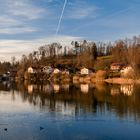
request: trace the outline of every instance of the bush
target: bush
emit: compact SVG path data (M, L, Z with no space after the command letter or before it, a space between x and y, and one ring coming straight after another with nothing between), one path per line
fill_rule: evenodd
M120 72L112 72L108 73L108 78L119 77L120 77Z
M106 79L107 77L107 72L103 70L100 70L96 72L96 79Z

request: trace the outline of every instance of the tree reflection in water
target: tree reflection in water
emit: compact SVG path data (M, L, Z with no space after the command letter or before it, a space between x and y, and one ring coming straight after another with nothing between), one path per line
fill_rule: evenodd
M93 85L95 84L87 84L75 85L66 83L64 84L50 84L52 83L41 84L35 85L37 84L28 84L28 82L24 82L26 83L0 83L0 94L1 94L5 93L2 91L6 91L7 94L12 94L12 99L14 102L16 94L18 94L24 103L26 101L38 108L39 108L43 111L45 111L49 110L53 112L57 112L62 114L67 115L77 116L82 114L86 115L87 114L93 114L100 115L103 113L114 114L121 118L122 118L130 117L135 120L140 120L140 96L139 92L140 90L140 86L138 85L108 85L104 83Z

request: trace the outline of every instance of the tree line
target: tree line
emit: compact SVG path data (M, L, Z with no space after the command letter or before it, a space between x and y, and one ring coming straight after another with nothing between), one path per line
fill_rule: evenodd
M115 62L119 62L130 65L135 69L138 74L140 70L140 36L135 36L131 39L127 38L123 40L118 40L114 42L95 42L83 40L84 41L72 41L70 46L63 46L59 43L53 43L45 45L39 47L38 50L32 52L27 55L22 55L20 61L16 61L16 57L12 57L12 60L10 64L10 62L6 62L0 63L0 73L2 73L6 72L10 69L16 68L17 69L19 74L21 74L25 72L29 66L34 66L39 67L48 64L54 67L58 65L59 64L63 64L66 66L77 67L79 68L85 66L83 67L93 68L95 64L99 63L97 58L104 56L112 56L110 62L110 63Z

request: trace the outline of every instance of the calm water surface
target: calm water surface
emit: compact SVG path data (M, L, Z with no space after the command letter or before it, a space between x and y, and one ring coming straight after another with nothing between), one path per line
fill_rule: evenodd
M48 83L43 85L30 84L26 83L17 83L19 84L4 82L6 83L0 83L0 140L126 140L140 140L140 85L109 85L102 83L97 85L91 84L90 85L84 84L79 85L77 84L52 84Z

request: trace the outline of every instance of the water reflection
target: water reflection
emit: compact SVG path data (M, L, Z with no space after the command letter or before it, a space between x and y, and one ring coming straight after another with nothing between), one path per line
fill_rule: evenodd
M120 87L121 92L125 95L130 96L133 94L134 86L135 85L121 85L121 89Z
M60 89L60 85L58 84L53 84L53 88L55 93L58 93Z
M63 89L68 92L69 92L70 86L70 84L66 83L61 85L62 86L62 90Z
M90 92L89 91L89 85L87 84L82 84L80 85L81 91L81 92L86 93Z
M134 85L130 84L125 85L125 84L121 85L117 85L113 86L112 87L110 92L112 96L119 96L117 95L122 94L126 96L132 96L132 95L134 91Z
M12 96L11 100L15 101L17 95L21 98L23 103L26 102L36 107L42 111L50 111L55 113L59 113L65 115L75 116L93 114L99 116L97 115L106 114L112 114L117 116L120 118L126 118L130 117L132 119L136 120L140 120L140 93L139 95L140 86L138 85L108 85L104 83L96 84L97 85L91 84L85 84L77 85L79 84L74 85L69 83L61 84L48 83L44 84L38 84L38 85L25 82L24 84L22 83L0 83L0 95L3 93L5 97L8 94L11 94ZM4 94L5 90L7 94Z
M115 96L120 94L120 89L115 87L112 87L111 90L111 92L110 92L112 96Z
M33 92L33 85L28 85L28 93L32 94Z

